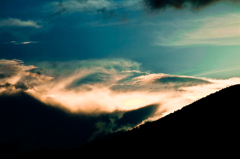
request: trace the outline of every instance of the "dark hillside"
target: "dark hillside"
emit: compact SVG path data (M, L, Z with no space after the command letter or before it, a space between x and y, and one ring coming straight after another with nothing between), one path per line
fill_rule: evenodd
M150 157L158 156L160 158L161 156L176 157L189 157L193 158L200 157L209 157L213 158L222 157L234 158L238 156L240 133L239 125L240 117L238 109L240 105L239 99L240 85L234 85L199 100L167 116L156 121L147 123L139 127L125 133L121 135L93 142L74 150L68 151L43 151L33 152L21 157L26 158L44 158L48 157L61 158L86 158L83 156L94 157L103 157L107 158L122 157L140 157L143 155Z

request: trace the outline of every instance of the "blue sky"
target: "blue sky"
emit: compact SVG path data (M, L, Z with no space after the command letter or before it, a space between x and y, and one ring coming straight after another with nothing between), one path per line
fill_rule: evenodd
M152 72L174 74L189 75L216 78L229 78L235 76L239 77L239 43L240 37L238 29L240 25L236 19L240 18L239 8L237 3L223 2L217 3L198 10L193 10L186 2L186 6L181 9L176 9L169 7L152 11L140 0L122 1L93 0L85 1L66 0L62 1L40 0L32 2L21 0L22 1L12 0L8 1L1 1L0 21L1 35L0 37L1 59L19 59L27 63L45 61L64 61L94 59L122 58L132 60L141 63L143 68ZM233 29L232 34L227 31Z
M240 75L240 24L239 1L194 1L190 0L182 1L176 1L132 0L128 1L100 0L40 0L34 1L20 0L10 0L8 1L1 1L0 10L0 92L15 89L21 89L35 98L45 103L53 103L61 107L65 107L72 112L92 112L94 108L100 106L100 112L111 112L115 110L130 110L137 109L150 104L162 103L162 93L167 90L165 95L167 100L164 104L168 112L183 106L224 87L238 83ZM78 107L80 103L84 105L91 105L93 108ZM160 109L156 113L158 117L164 111ZM76 97L82 96L87 97L80 100ZM130 103L131 107L126 108L126 103ZM163 77L165 83L159 82ZM199 89L198 85L205 85ZM95 101L93 97L100 98Z

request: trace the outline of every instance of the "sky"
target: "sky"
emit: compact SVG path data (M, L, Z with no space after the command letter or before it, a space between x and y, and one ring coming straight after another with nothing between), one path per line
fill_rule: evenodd
M106 134L119 131L126 131L145 122L156 120L199 99L228 86L240 83L240 21L239 0L167 0L163 1L153 0L37 0L33 1L23 0L0 0L0 92L1 108L5 107L8 102L18 97L26 98L23 106L29 105L28 100L40 102L39 107L44 107L43 111L51 112L47 119L62 125L53 119L56 110L63 111L63 115L57 116L62 121L65 116L71 116L68 122L76 123L80 122L79 126L87 129L88 134L82 138L75 134L74 139L79 138L79 140L70 139L59 144L64 148L70 145L76 145L92 140L99 134ZM24 145L38 144L40 138L47 141L34 148L47 147L53 135L61 130L59 126L56 130L52 129L48 135L44 136L39 131L35 140ZM19 135L32 141L33 131L27 131L23 136L22 130L16 125L14 131L19 132L8 136L9 141ZM30 109L26 113L36 112L30 106L23 109ZM31 120L38 122L34 117L26 115ZM65 132L61 137L72 136ZM71 131L75 128L77 124L72 124ZM89 123L87 128L83 121ZM36 126L45 129L41 124ZM26 146L26 151L32 146ZM21 91L25 95L18 95ZM20 104L10 103L15 106Z

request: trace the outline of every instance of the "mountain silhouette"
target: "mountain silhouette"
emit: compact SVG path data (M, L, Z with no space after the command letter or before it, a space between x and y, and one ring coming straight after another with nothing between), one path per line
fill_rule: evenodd
M189 157L194 158L198 157L211 158L223 157L234 158L238 156L240 136L239 122L240 117L238 109L240 105L239 98L240 85L234 85L221 90L197 101L154 122L149 122L122 134L110 136L102 139L96 140L76 149L68 150L47 150L35 151L16 157L17 158L53 158L69 158L102 157L106 158L123 157L134 158L146 156L147 157Z
M44 149L54 150L55 149L71 149L76 148L93 140L101 138L115 131L119 134L128 131L120 128L126 126L132 127L137 125L150 116L156 111L158 105L148 105L142 108L135 110L124 112L117 111L110 113L96 115L92 115L76 113L69 113L57 107L45 104L24 92L20 91L15 93L4 93L0 94L0 159L9 159L13 157L29 151ZM122 114L120 120L118 114ZM99 123L99 127L95 126Z

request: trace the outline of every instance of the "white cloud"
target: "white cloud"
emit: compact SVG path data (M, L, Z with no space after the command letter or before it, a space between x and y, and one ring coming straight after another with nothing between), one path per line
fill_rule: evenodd
M22 61L14 60L0 60L0 84L2 86L0 91L6 91L5 83L7 82L14 85L20 82L25 84L26 86L31 85L26 92L43 102L50 105L60 107L70 112L96 115L104 113L110 113L118 111L129 111L138 109L150 105L158 105L160 106L152 117L145 120L156 120L199 99L228 86L240 83L240 78L234 78L223 80L204 78L199 78L187 76L183 76L163 74L152 74L145 72L141 72L136 62L120 60L107 60L85 61L61 63L57 64L51 69L61 69L57 76L54 72L52 76L44 75L44 69L39 68L39 70L33 66L25 66ZM47 71L53 72L46 64L41 68L45 68ZM60 67L66 68L67 65L70 70L68 73ZM74 69L70 68L72 64L75 68ZM78 63L80 64L78 66L74 65ZM49 65L53 66L50 62ZM30 71L34 69L36 71Z
M141 0L128 0L121 2L123 3L123 7L128 8L132 10L136 10L143 9L144 5L143 6L143 1Z
M34 21L30 20L24 21L19 19L13 18L7 18L9 19L4 19L0 20L0 27L29 27L40 28L43 27L39 25Z
M23 44L24 45L29 44L38 43L38 41L21 41L23 42L17 41L11 41L9 42L4 43L6 44L10 43L15 44Z
M16 42L16 41L12 43L17 44L24 44L25 46L25 44L38 43L37 41L30 41L20 42Z
M0 93L5 92L11 93L21 90L50 106L58 107L70 113L76 113L94 116L105 114L110 114L117 115L119 120L125 112L135 110L155 104L156 108L150 116L144 119L140 125L148 121L154 121L175 111L199 99L228 86L240 83L240 78L234 78L222 80L205 78L199 78L188 76L183 76L163 74L151 74L146 72L142 72L139 68L139 64L135 62L120 60L111 60L79 61L61 62L53 64L45 62L38 68L32 65L26 66L21 60L6 60L2 59L0 62ZM92 134L91 140L100 133L110 133L130 129L135 125L124 125L118 128L116 127L113 119L109 123L99 122L95 124L99 130ZM52 77L43 73L50 73ZM53 73L60 71L59 74ZM67 67L68 71L64 70Z
M15 60L10 60L0 59L0 85L4 85L8 84L13 86L19 83L19 82L24 84L27 86L34 85L45 82L46 80L50 80L53 78L51 77L35 73L32 73L28 71L36 68L35 66L31 65L28 66L24 65L23 61L14 59ZM0 88L0 92L7 90L5 89L7 88L4 87ZM29 78L31 79L28 79Z
M176 31L172 34L167 36L167 35L161 32L159 32L159 34L158 38L155 43L157 45L173 46L194 45L240 45L240 21L236 19L240 19L240 15L239 13L235 13L235 14L220 15L213 17L209 17L201 19L191 21L183 21L184 25L184 26L188 26L188 28L186 27L182 27ZM189 29L189 27L192 27L192 29Z

